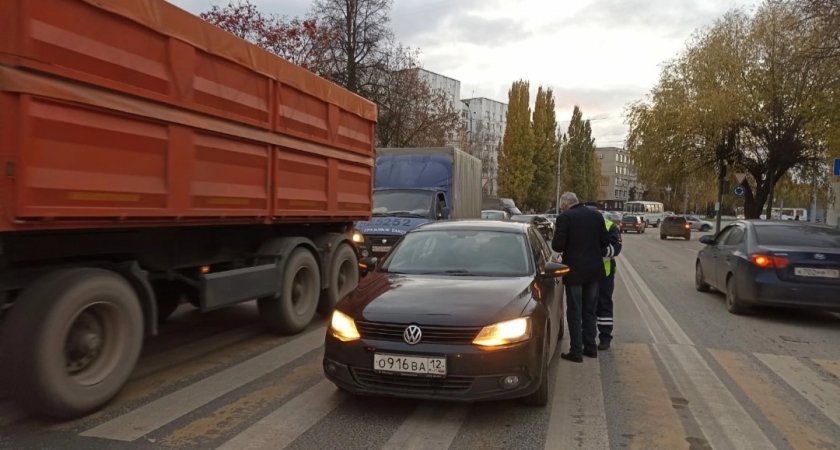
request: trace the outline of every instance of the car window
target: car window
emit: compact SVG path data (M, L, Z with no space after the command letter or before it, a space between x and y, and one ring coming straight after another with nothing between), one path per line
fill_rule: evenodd
M799 246L833 248L840 248L840 230L824 227L810 226L798 224L793 225L777 225L757 226L755 230L758 245Z
M740 244L743 240L744 234L745 232L743 228L739 227L733 227L726 237L724 244L727 245L736 245Z
M460 230L432 230L409 233L394 248L383 263L382 270L389 272L417 274L449 274L495 276L524 276L532 274L527 240L526 235L520 232L511 232L464 229Z
M533 229L528 229L528 236L533 255L534 261L536 266L539 270L543 269L547 261L547 257L544 252L544 239L537 234Z
M722 230L716 237L715 235L715 242L718 243L724 243L725 241L728 237L730 233L735 228L732 224Z

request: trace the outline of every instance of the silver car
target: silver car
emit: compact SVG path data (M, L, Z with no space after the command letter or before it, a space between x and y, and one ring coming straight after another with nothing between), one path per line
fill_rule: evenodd
M685 217L687 221L690 225L692 230L695 230L703 232L711 231L715 227L712 223L704 220L697 216L693 215L686 215Z

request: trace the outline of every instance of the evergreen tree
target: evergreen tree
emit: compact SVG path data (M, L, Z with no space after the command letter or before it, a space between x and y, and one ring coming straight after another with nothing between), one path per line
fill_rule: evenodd
M509 93L509 97L506 128L499 157L499 166L498 179L500 196L512 198L517 204L524 205L527 201L530 187L534 176L533 140L533 132L530 121L531 111L529 107L529 82L520 80L513 83Z
M594 149L594 140L591 136L592 132L590 122L582 120L582 113L579 107L575 106L568 129L567 136L568 141L565 143L562 158L562 190L575 192L581 201L596 200L600 174L600 169L597 165Z
M559 142L557 136L557 125L555 109L555 103L552 90L548 88L539 87L534 108L532 125L534 140L534 174L528 194L526 206L534 208L538 211L543 211L553 203L555 195L557 167L557 153L559 149Z

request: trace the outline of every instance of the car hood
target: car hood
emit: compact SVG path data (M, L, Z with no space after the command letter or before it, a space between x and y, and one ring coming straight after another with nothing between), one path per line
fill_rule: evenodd
M358 320L449 326L483 326L500 321L518 317L532 299L531 278L462 277L427 275L406 275L375 272L361 279L358 288L339 304L338 308Z
M415 228L430 221L429 219L421 218L415 218L393 217L385 216L387 217L376 217L369 221L362 221L356 222L355 226L363 235L403 235Z

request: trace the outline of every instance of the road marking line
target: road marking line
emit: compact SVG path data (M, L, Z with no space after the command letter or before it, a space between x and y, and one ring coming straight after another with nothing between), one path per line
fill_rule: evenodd
M821 375L793 357L787 356L756 353L754 355L763 363L780 377L840 428L840 387L825 380Z
M661 302L629 262L623 255L619 255L621 266L636 283L643 297L651 308L661 323L672 337L671 343L686 345L694 345L689 337L665 308Z
M314 379L321 379L323 374L322 362L323 356L320 352L318 354L304 357L307 361L280 377L271 380L269 384L243 394L230 402L221 405L213 411L209 412L158 440L161 446L180 448L203 446L218 439L227 436L255 416L260 416L270 413L266 409L284 400L293 406L294 396L300 394L301 386L307 384Z
M781 432L794 449L811 449L815 450L829 448L833 445L831 437L827 436L818 429L812 426L812 421L807 412L801 410L786 391L778 388L770 378L765 374L766 370L761 368L759 364L754 362L746 355L734 352L721 350L708 350L712 355L741 389L762 412L767 419Z
M644 344L628 344L613 346L617 379L623 387L618 394L622 400L623 412L629 430L625 435L629 440L629 449L650 449L654 448L671 449L689 449L689 443L686 439L687 434L678 415L674 409L673 402L648 345Z
M717 376L694 346L672 345L658 345L654 347L679 389L688 401L690 410L700 426L707 440L712 448L762 449L771 449L775 448L752 418Z
M81 433L82 436L95 437L124 441L133 441L238 388L280 368L322 345L324 341L325 327L319 327L287 343L163 397L121 416Z
M401 425L385 444L381 450L407 450L444 449L449 448L456 436L471 406L463 403L456 404L439 402L423 402L415 410Z
M202 338L194 342L140 359L130 378L132 380L141 378L147 375L173 366L232 345L243 340L260 334L265 328L261 325L251 325L233 329L222 333Z
M346 399L346 395L336 389L332 383L325 379L318 383L228 441L218 448L222 450L257 449L280 449L285 448L337 407Z
M667 340L667 335L657 321L654 314L642 299L635 285L624 272L622 269L618 274L629 294L631 299L639 312L641 317L653 339L654 343L661 343Z
M610 448L601 378L600 365L598 361L587 358L583 364L572 364L558 360L554 391L550 406L550 413L545 442L545 449L597 448Z

